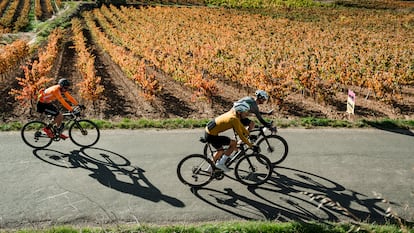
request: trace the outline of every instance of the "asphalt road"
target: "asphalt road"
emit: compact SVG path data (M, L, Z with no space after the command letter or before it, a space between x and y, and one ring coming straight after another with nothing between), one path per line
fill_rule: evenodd
M409 131L393 132L376 129L280 129L279 134L289 142L289 156L281 166L276 168L270 182L254 189L249 189L235 180L233 173L219 181L214 181L202 189L192 190L178 181L176 167L181 158L189 154L200 152L203 145L197 141L203 129L190 130L112 130L102 131L101 140L92 148L81 149L69 140L52 144L48 149L34 150L24 144L18 132L0 132L0 228L9 228L64 224L97 225L109 223L153 223L157 224L249 219L283 221L295 220L308 221L358 221L382 223L395 219L414 222L414 133Z

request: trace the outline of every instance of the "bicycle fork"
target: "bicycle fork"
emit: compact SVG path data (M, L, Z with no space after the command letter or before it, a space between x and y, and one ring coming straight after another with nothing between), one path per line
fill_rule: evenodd
M81 131L82 135L86 136L88 133L87 129L85 129L80 125L78 121L75 121L74 124L76 124L76 125L80 131Z

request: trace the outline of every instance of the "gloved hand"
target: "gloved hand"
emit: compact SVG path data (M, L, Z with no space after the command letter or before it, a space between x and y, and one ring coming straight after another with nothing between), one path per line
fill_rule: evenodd
M249 135L249 139L254 142L255 141L256 141L258 137L256 136L258 135Z
M81 104L78 105L80 109L84 110L85 108L85 106Z
M76 116L80 116L80 111L78 110L73 110L71 113Z

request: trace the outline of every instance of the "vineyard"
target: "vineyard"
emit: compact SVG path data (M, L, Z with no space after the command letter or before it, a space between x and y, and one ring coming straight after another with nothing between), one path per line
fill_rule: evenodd
M346 119L347 93L349 88L356 93L356 117L369 118L393 118L414 119L414 2L397 2L390 8L382 9L333 7L319 6L306 8L274 7L257 8L250 10L200 6L199 0L194 6L153 5L126 5L120 6L106 5L81 9L71 20L68 27L54 29L45 42L36 49L24 40L17 40L0 46L1 93L6 96L1 104L1 121L6 122L35 117L34 105L37 92L46 85L52 85L58 78L65 77L73 82L72 92L80 101L88 106L88 117L109 119L132 118L210 118L227 111L236 99L253 94L256 89L266 90L270 94L271 100L262 106L263 110L275 109L274 118L316 117L338 119ZM4 12L0 21L4 33L19 30L19 18L27 17L24 9L36 10L35 6L44 6L36 18L48 17L63 6L65 2L36 0L32 5L29 0L21 0L16 3L16 10L11 20L9 26L2 23L7 16ZM11 0L7 8L12 9Z

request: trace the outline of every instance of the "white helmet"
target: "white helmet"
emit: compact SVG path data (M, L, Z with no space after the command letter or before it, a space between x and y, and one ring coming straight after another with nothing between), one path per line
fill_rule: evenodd
M245 102L235 102L233 106L233 108L234 108L236 112L248 112L250 109L250 105Z
M268 100L269 97L266 91L261 90L257 90L255 93L255 94L258 99L263 99Z

